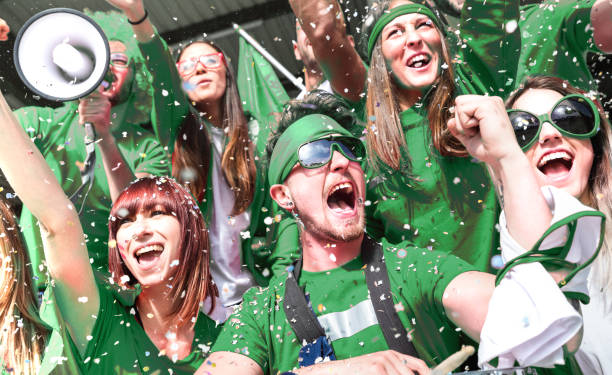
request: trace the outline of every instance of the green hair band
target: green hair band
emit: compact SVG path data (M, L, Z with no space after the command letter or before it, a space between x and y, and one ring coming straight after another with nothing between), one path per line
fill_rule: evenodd
M368 41L368 60L370 61L372 57L372 53L377 40L380 34L386 25L396 18L402 15L414 13L417 13L425 15L431 19L438 29L444 33L445 31L440 20L430 8L421 4L412 3L395 7L389 10L384 12L382 16L378 19L371 32Z
M268 178L270 186L283 183L284 181L298 161L298 150L300 146L308 142L326 137L332 135L339 135L354 138L351 133L330 117L322 114L311 114L297 120L288 127L279 138L271 155L268 173Z

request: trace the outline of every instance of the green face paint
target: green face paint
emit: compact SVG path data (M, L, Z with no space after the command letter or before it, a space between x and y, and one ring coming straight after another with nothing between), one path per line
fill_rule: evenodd
M385 12L378 20L373 28L368 40L368 60L371 61L373 50L377 40L385 26L396 18L404 14L417 13L425 15L430 18L439 30L444 34L445 31L440 20L431 9L424 5L414 3L412 4L407 4L396 7Z
M311 141L332 136L332 135L345 137L358 140L347 130L330 117L320 114L312 114L299 119L288 127L278 140L274 148L270 161L268 173L268 178L270 185L278 184L282 184L298 161L298 150L301 145Z

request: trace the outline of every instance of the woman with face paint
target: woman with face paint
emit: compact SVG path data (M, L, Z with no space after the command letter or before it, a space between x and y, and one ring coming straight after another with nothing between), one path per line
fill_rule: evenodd
M155 113L153 124L161 143L167 146L172 156L172 175L180 182L186 185L197 199L210 229L212 259L211 270L215 282L218 286L223 303L227 306L239 303L244 292L251 286L267 284L268 277L273 273L282 272L291 261L289 255L270 252L277 221L271 220L272 202L267 192L265 174L265 148L268 132L268 124L259 124L255 121L248 122L243 110L234 74L225 54L210 42L193 42L182 49L175 64L165 43L154 30L141 0L108 0L111 4L121 9L131 22L142 52L146 56L149 69L154 72L156 91L154 95ZM289 253L293 247L282 247ZM297 240L292 246L297 248Z
M448 34L434 11L420 3L396 0L373 4L362 28L366 38L368 71L367 76L356 52L345 40L345 30L338 5L327 6L327 1L314 4L306 1L291 0L292 7L312 43L315 54L337 94L363 108L368 159L367 228L369 234L377 238L384 237L394 243L409 239L420 247L453 253L483 271L489 270L492 252L497 248L498 234L493 228L497 218L498 207L488 175L483 165L470 158L460 142L447 131L446 122L451 116L454 96L467 93L503 95L511 90L515 72L520 39L515 26L518 18L518 1L468 1L464 9L469 9L458 35ZM342 64L335 60L339 54L343 56Z
M166 372L170 369L175 374L192 374L202 363L220 328L218 322L225 320L225 311L216 300L217 293L210 276L208 233L198 206L189 193L177 183L167 178L144 178L136 181L118 196L112 209L109 225L109 253L110 279L96 280L89 257L78 213L63 191L41 154L12 114L4 99L0 96L0 166L11 186L38 220L43 236L47 270L50 282L43 298L40 315L52 329L39 373L100 374L150 373ZM37 331L24 319L24 327L18 330L19 336L30 332L27 342L33 351L41 352ZM19 357L28 354L16 351L14 356L4 355L5 363L16 366ZM2 259L3 267L9 264L11 257ZM7 239L11 236L10 228L5 228ZM16 245L11 251L23 251ZM22 308L22 304L16 303L15 308Z
M449 121L449 128L463 143L472 155L487 162L493 173L494 178L499 181L504 173L510 172L515 180L530 174L534 176L539 187L553 187L574 198L581 203L601 211L608 219L603 229L604 239L598 256L585 262L585 266L593 265L577 275L572 283L567 283L576 298L583 302L584 335L581 347L575 356L584 374L605 374L612 370L609 354L605 349L604 341L612 334L612 321L609 317L611 302L610 285L612 281L610 267L612 254L608 242L612 234L611 209L612 205L611 170L612 155L610 126L600 104L558 77L536 76L527 79L507 101L507 117L500 99L475 96L461 96L456 99L456 117ZM514 160L523 160L522 167L514 167L506 171L499 167L500 161L509 157L487 157L486 153L509 148L520 150ZM566 358L566 368L572 373L581 373L572 358ZM531 220L531 215L506 216L505 221L518 220L523 222ZM500 187L503 210L507 212L511 209L504 206L504 197L515 192ZM554 200L555 211L562 211L564 201ZM497 115L500 120L483 123L480 119ZM577 230L575 236L585 243L586 233ZM483 125L500 124L498 129ZM539 192L535 190L532 195L536 196Z

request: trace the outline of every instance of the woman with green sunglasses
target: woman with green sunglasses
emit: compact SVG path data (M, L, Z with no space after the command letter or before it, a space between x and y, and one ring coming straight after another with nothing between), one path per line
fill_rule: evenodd
M612 321L609 314L612 310L612 276L609 268L612 263L612 253L608 242L612 235L612 159L610 126L600 105L566 82L556 77L538 76L527 79L518 91L512 94L506 103L510 126L496 129L497 133L505 132L505 141L491 141L491 127L485 128L480 118L493 115L489 111L485 115L484 107L493 99L478 97L459 97L456 102L457 117L449 122L449 128L465 145L472 155L481 158L483 150L519 148L523 151L526 161L522 168L514 168L512 172L516 179L533 172L539 186L553 186L575 197L583 204L603 212L607 218L603 245L590 270L588 281L589 303L582 306L584 322L584 336L581 348L575 355L583 373L594 374L604 374L612 372L612 362L603 340L612 336ZM490 107L498 107L495 115L500 117L499 123L507 123L499 99L497 103L491 103ZM485 160L493 172L493 180L500 172L494 166L502 157ZM506 141L513 130L516 142ZM504 190L500 185L499 190L503 207ZM530 215L525 215L519 220L530 220ZM458 126L457 121L464 125Z

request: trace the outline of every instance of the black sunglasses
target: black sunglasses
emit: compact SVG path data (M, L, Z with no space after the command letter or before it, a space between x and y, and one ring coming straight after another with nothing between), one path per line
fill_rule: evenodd
M348 159L352 161L361 162L365 156L365 148L363 144L359 139L350 137L340 136L338 137L331 137L312 141L302 144L298 149L298 161L302 167L310 169L318 168L327 164L331 159L334 149L338 151Z
M569 137L583 139L593 137L599 129L600 119L596 105L588 98L579 94L572 94L563 97L554 105L550 113L540 115L536 115L524 110L512 109L507 111L519 145L523 151L528 150L534 143L538 139L543 123L547 122L551 124L562 134Z

